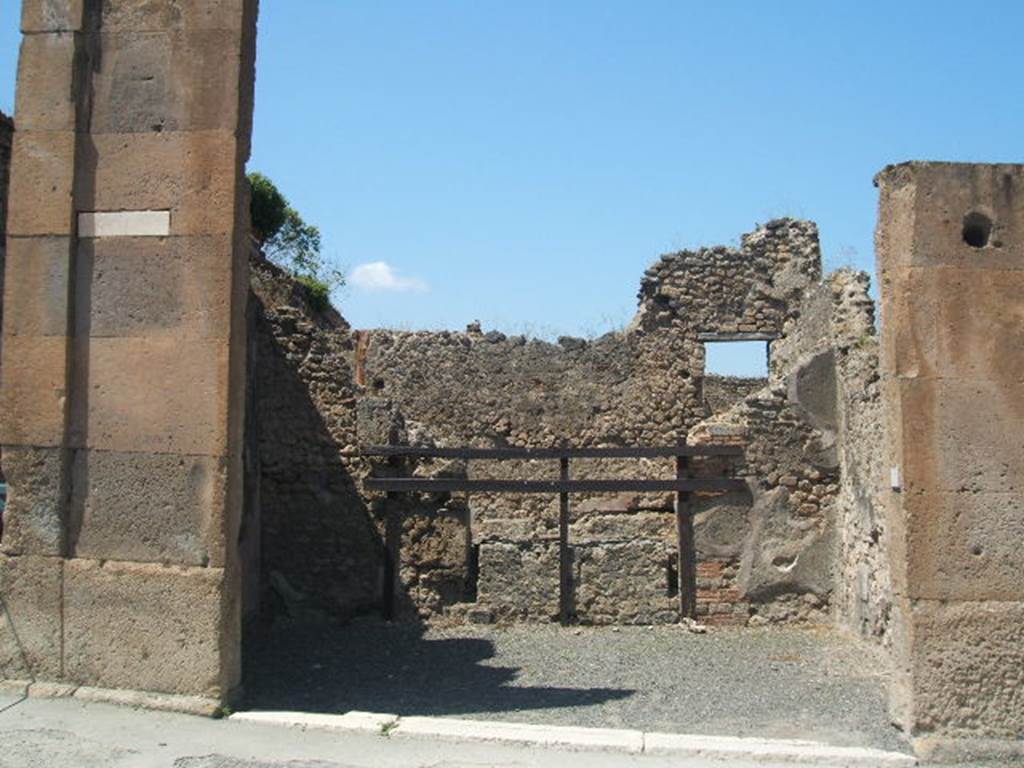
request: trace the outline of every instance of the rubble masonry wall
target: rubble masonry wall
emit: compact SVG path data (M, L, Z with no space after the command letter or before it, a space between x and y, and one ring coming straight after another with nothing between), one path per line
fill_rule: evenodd
M834 587L835 497L839 491L834 427L791 399L783 364L774 365L773 381L705 379L703 341L750 337L772 340L773 351L800 328L799 313L808 292L821 286L820 253L815 225L788 219L772 222L743 237L740 248L710 248L664 255L642 277L637 316L625 330L593 339L562 338L554 343L470 327L464 332L351 331L341 318L314 313L291 280L256 257L252 285L260 304L255 376L259 427L264 583L273 598L347 614L375 606L383 588L383 524L389 503L403 505L400 607L409 618L444 615L477 620L549 620L558 613L557 499L501 495L390 500L361 493L359 482L372 467L347 454L380 443L447 446L670 445L686 438L746 443L749 493L697 499L698 609L710 622L827 621ZM578 621L593 623L652 623L678 620L673 587L675 532L671 495L625 495L617 497L574 495L571 528ZM434 462L405 467L407 472L482 477L557 477L558 462ZM672 477L671 462L573 462L573 476ZM804 387L835 395L830 366ZM716 411L742 414L715 426Z

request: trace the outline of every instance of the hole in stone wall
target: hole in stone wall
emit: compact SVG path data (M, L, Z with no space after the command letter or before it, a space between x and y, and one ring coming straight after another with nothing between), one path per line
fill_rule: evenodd
M723 342L705 342L705 376L723 376L749 378L768 378L768 341L725 341Z
M988 245L992 230L993 225L991 219L982 213L976 212L971 212L964 217L962 236L965 243L970 246L976 248L982 248Z
M672 598L678 596L678 571L676 557L670 554L666 563L666 596Z

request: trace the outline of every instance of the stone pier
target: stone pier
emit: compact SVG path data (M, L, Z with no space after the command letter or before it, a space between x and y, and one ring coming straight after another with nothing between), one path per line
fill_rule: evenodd
M255 47L256 0L185 0L171 4L116 0L24 0L11 181L0 403L3 468L11 488L0 555L0 670L7 679L184 695L222 703L237 688L240 675L240 568L236 554L240 514L249 202L243 169L249 153Z
M888 168L876 178L881 194L877 249L881 289L882 373L888 445L886 476L895 613L894 646L898 676L893 694L896 713L923 755L939 759L1024 752L1024 520L1024 264L1024 166L939 163L911 163Z

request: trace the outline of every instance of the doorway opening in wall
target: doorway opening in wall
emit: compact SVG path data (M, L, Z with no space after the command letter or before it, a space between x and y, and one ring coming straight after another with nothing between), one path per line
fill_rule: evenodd
M762 339L705 341L705 373L703 383L703 395L707 415L721 413L765 386L768 378L769 358L769 341Z

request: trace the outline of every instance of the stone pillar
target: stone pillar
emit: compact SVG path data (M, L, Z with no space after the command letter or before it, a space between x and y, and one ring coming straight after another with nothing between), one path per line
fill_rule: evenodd
M141 3L128 0L24 0L11 186L0 403L0 438L10 494L0 558L0 669L10 678L226 699L239 684L240 578L236 550L241 509L249 191L244 178L251 128L256 0L186 0L174 3Z
M888 445L886 477L895 604L894 639L898 673L893 696L894 710L923 755L938 759L1024 751L1024 396L1024 166L935 163L911 163L885 169L876 179L881 195L876 247L881 285L881 331L884 404Z

